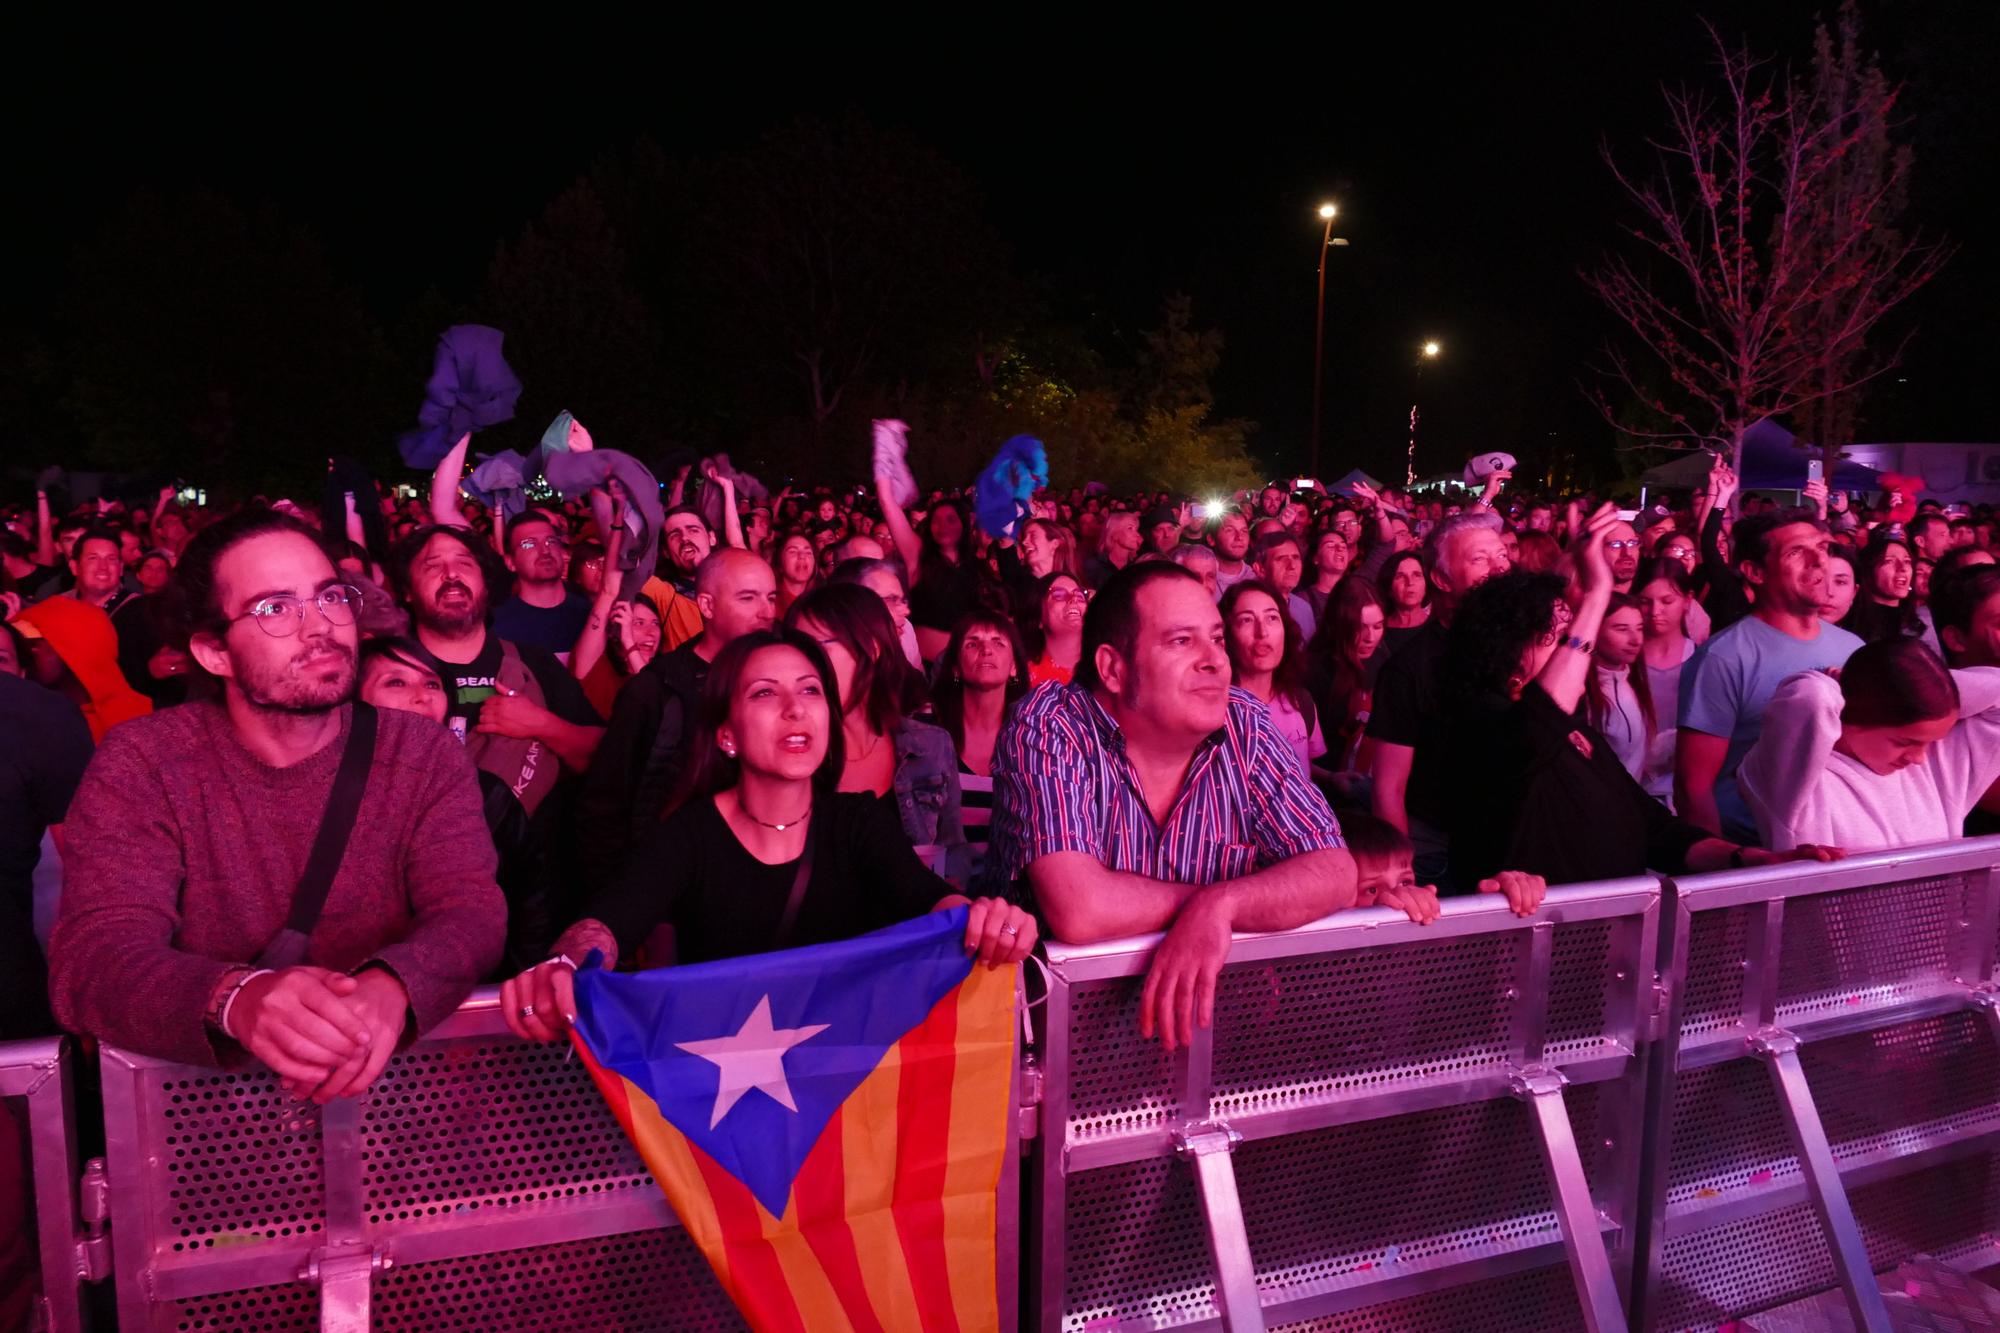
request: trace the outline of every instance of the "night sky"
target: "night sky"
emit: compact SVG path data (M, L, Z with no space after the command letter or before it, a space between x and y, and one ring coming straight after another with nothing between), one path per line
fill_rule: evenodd
M1326 472L1355 461L1385 469L1399 459L1418 342L1441 339L1445 357L1423 376L1427 471L1490 443L1549 436L1601 451L1609 435L1577 388L1609 326L1575 272L1614 241L1620 203L1596 154L1604 136L1629 155L1662 118L1658 84L1707 75L1701 12L1766 52L1804 61L1815 6L1775 3L1515 6L1469 18L1439 6L1394 23L1329 6L1320 20L1232 33L1158 13L1118 33L984 10L992 32L927 27L890 34L781 26L749 32L632 29L585 21L559 32L485 19L479 38L407 27L321 32L291 16L259 26L15 32L18 60L5 90L15 177L7 318L32 330L51 320L68 251L137 187L210 186L249 206L268 201L316 231L339 270L385 322L429 286L470 296L495 249L598 156L647 135L678 157L735 147L791 115L859 110L880 124L910 129L974 176L1020 270L1044 276L1060 315L1116 338L1155 323L1163 294L1187 291L1198 321L1227 335L1218 406L1261 424L1253 445L1276 471L1299 465L1309 408L1314 276L1323 197L1341 205L1328 281ZM1992 312L2000 290L1994 211L2000 108L1989 87L2000 56L2000 5L1955 2L1864 6L1870 40L1904 81L1918 163L1912 221L1959 244L1959 256L1912 312L1921 329L1898 387L1870 401L1862 439L1991 439Z

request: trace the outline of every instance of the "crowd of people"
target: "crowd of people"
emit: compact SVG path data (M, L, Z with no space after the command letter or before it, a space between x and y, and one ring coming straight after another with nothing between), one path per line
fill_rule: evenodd
M1141 999L1141 1030L1175 1048L1207 1021L1232 931L1286 929L1353 907L1383 906L1429 923L1450 894L1492 893L1531 915L1548 886L1636 874L1760 865L1986 831L2000 791L2000 585L1992 516L1898 494L1744 498L1720 459L1702 488L1641 510L1514 488L1504 467L1449 495L1286 483L1222 499L1042 489L1003 525L966 489L918 490L886 471L872 487L738 494L738 475L707 459L661 473L657 506L613 466L589 493L488 506L461 489L463 441L424 497L336 465L322 502L55 506L46 492L0 516L0 899L7 913L0 1036L72 1031L182 1063L262 1060L302 1099L351 1096L479 982L501 982L507 1019L524 1037L556 1039L570 1016L575 969L701 961L846 938L915 914L966 906L966 951L988 966L1021 960L1043 934L1074 942L1162 932Z

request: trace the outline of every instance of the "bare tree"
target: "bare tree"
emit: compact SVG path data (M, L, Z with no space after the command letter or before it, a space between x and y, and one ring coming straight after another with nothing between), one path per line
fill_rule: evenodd
M1820 32L1820 76L1803 88L1709 28L1718 59L1720 89L1667 91L1669 134L1651 141L1655 171L1644 177L1620 165L1607 145L1603 158L1641 215L1625 228L1642 258L1614 254L1583 278L1657 364L1672 388L1646 387L1658 378L1617 345L1606 349L1609 388L1652 409L1652 427L1621 422L1604 387L1590 395L1609 422L1628 434L1658 444L1710 445L1725 450L1740 468L1744 433L1758 421L1841 399L1898 363L1909 335L1884 350L1871 341L1886 316L1934 276L1949 254L1942 244L1898 233L1891 224L1902 200L1911 156L1889 147L1899 89L1860 59L1853 10L1842 11L1840 49ZM1851 77L1834 77L1845 55Z

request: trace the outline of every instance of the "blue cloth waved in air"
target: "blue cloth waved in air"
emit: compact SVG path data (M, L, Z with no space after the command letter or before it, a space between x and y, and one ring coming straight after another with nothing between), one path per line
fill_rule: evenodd
M1048 485L1048 470L1044 447L1040 439L1019 434L1005 442L996 457L978 476L975 492L975 510L978 524L990 536L1000 540L1015 537L1017 525L1030 515L1030 501L1035 491Z
M426 385L426 400L419 414L419 428L399 437L398 448L405 462L413 468L432 469L445 458L460 437L475 430L510 420L523 387L502 356L503 332L486 326L462 325L449 328L439 338L434 370Z

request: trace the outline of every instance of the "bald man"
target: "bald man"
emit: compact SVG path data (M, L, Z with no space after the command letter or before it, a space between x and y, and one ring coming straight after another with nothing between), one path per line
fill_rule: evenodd
M776 585L772 567L749 551L725 547L711 552L695 570L693 601L701 617L702 633L653 660L620 688L609 722L578 801L577 819L587 885L600 884L619 867L640 831L655 823L684 769L708 667L727 644L751 632L772 628L776 613Z

